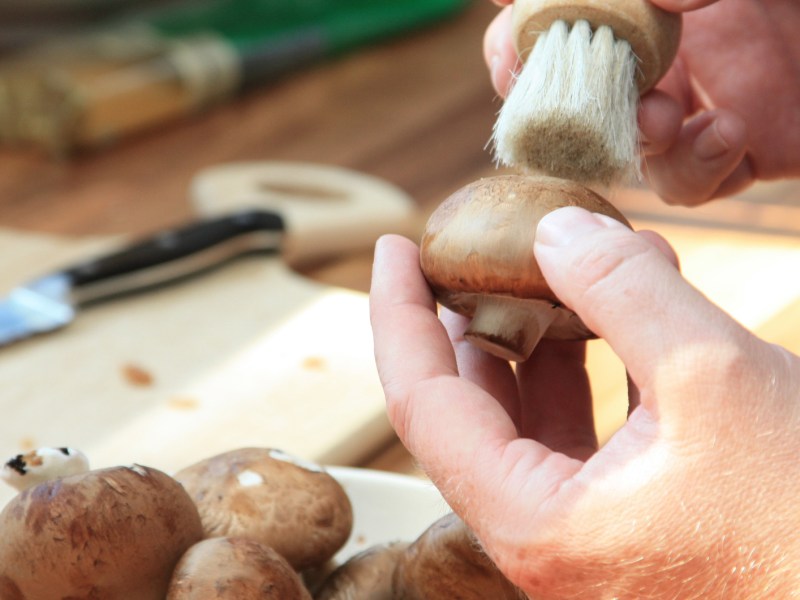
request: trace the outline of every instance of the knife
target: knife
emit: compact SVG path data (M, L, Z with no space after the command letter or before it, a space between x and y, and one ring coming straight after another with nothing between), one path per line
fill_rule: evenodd
M221 216L200 220L179 228L165 230L118 251L82 262L45 275L13 290L0 304L0 347L28 337L60 329L73 321L78 309L95 302L177 281L220 265L238 256L255 252L277 252L281 246L285 231L284 219L278 212L256 209L248 209Z

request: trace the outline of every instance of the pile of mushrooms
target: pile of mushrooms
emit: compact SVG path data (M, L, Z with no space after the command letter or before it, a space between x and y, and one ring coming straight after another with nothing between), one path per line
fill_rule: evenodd
M453 513L449 513L436 521L411 544L400 542L372 547L352 557L331 574L314 596L315 600L518 600L525 598L524 594L507 580L483 551L478 541L462 520Z
M441 518L414 541L401 540L372 547L337 565L332 559L353 533L353 507L342 485L321 466L270 448L243 448L205 459L170 476L158 470L138 465L91 470L83 453L72 448L43 448L13 457L0 470L0 478L21 491L0 511L0 600L62 600L66 598L108 600L252 600L270 598L285 600L425 599L518 599L515 588L498 572L464 524L453 513Z
M91 470L83 454L68 448L45 448L10 459L0 472L1 477L21 491L0 513L0 600L62 600L67 597L106 600L183 600L272 598L311 600L298 571L323 565L345 544L352 530L352 506L342 486L322 468L270 448L245 448L204 460L171 476L152 468L137 465Z
M596 192L578 183L546 176L505 175L481 179L458 190L444 201L429 218L421 243L421 268L439 303L472 319L463 336L474 345L505 360L526 361L541 338L575 340L592 338L593 334L572 310L562 304L547 284L534 258L533 249L536 227L545 215L561 207L576 206L608 216L630 226L622 214Z

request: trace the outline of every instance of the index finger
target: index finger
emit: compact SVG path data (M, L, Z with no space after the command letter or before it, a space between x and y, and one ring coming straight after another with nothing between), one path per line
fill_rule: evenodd
M516 507L520 515L533 516L541 502L558 491L560 483L580 468L580 463L554 453L538 442L519 439L515 424L498 401L479 385L458 376L454 352L447 333L435 313L433 298L420 269L418 249L411 241L388 235L380 240L375 253L375 265L370 297L376 361L386 396L388 415L399 437L440 490L448 502L476 531L495 537L509 506Z
M379 376L389 402L396 398L402 404L416 382L440 376L457 376L457 366L454 352L447 333L437 315L435 301L420 269L418 249L411 241L397 236L387 236L377 241L370 293L370 316L373 330L374 350Z

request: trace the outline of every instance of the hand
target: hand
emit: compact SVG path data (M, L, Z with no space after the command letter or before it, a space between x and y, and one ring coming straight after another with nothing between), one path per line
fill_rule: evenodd
M542 342L529 360L515 367L474 349L460 338L464 320L446 311L438 320L433 299L418 265L418 250L408 239L384 237L377 247L371 299L376 358L391 421L399 436L456 512L473 528L488 553L510 580L536 600L576 598L788 598L800 591L800 505L797 500L800 475L800 357L757 339L689 285L651 237L577 208L565 208L546 216L538 227L535 255L553 291L622 357L631 381L629 421L598 451L582 342Z
M800 176L800 37L800 4L795 0L650 0L668 11L685 11L683 35L678 57L671 69L656 89L642 98L639 119L645 157L643 169L652 187L669 204L695 205L741 191L757 180ZM484 53L495 89L504 97L512 80L512 72L519 67L510 34L510 6L506 6L488 28L484 40ZM498 5L511 5L510 0L495 0Z

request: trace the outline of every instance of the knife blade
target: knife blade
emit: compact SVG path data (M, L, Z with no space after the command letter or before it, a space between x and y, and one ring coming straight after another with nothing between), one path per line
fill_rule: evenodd
M12 290L0 304L0 347L39 334L53 331L66 326L74 320L78 310L95 302L177 281L220 265L238 256L259 251L278 252L286 230L284 220L278 212L255 209L249 209L213 218L205 219L181 227L165 230L106 255L92 258L45 275Z

